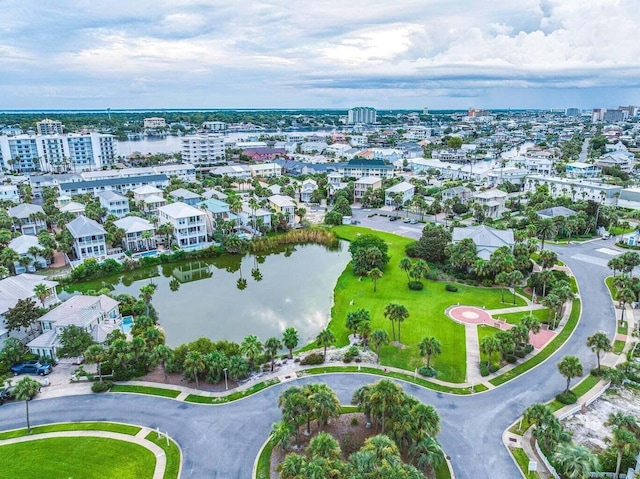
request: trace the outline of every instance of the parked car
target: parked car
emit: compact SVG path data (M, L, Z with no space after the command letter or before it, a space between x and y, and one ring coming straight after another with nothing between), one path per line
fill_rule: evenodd
M392 217L389 217L389 221L397 221L398 218L394 216L390 216Z
M410 221L410 219L408 218L404 218L403 221L405 223L409 223Z
M410 222L410 224L416 224L419 222L415 219L412 219Z
M15 387L11 386L3 388L0 389L0 406L9 400L14 399L15 397L14 391Z
M51 364L46 363L42 364L37 360L32 360L24 362L15 364L10 368L11 372L15 375L23 374L27 373L32 374L38 374L42 376L49 374L52 370Z

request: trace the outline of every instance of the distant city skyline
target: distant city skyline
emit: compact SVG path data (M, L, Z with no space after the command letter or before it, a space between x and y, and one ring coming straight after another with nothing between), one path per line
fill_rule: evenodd
M607 108L640 103L640 44L633 41L640 25L640 11L632 0L604 0L586 3L580 0L495 0L491 2L427 0L406 0L398 4L381 0L309 2L272 0L131 2L117 1L90 4L77 0L55 4L27 1L5 0L0 21L2 74L0 89L3 110L142 109L348 109L359 105L381 109L512 109Z

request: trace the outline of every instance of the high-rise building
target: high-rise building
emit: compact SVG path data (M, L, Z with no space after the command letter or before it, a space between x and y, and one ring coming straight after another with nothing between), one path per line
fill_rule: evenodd
M377 120L377 112L374 108L368 107L356 107L348 110L348 124L375 124Z
M93 132L88 134L19 135L14 137L0 136L0 156L3 160L3 166L17 172L24 173L40 171L52 172L73 171L77 172L100 169L105 166L110 166L115 162L117 154L116 149L116 140L114 136Z
M628 116L627 112L620 109L607 109L604 114L603 119L604 122L609 123L624 121Z
M204 135L188 135L182 138L182 160L193 165L212 164L224 160L225 155L224 142L224 136L220 134L208 134Z
M600 108L596 109L593 109L592 116L592 122L600 122L604 120L604 115L606 111L606 109Z
M37 129L37 133L40 135L46 135L63 134L63 126L62 122L54 120L48 119L43 120L36 123Z
M206 130L215 131L222 131L227 130L227 123L219 121L206 121L202 123L202 128Z
M166 127L166 122L164 118L156 117L149 117L151 118L146 118L143 120L145 129L149 129L162 128Z
M637 116L639 111L639 107L637 106L633 106L629 105L631 106L619 106L618 109L624 111L626 111L629 118Z
M578 108L567 108L565 111L565 116L570 117L576 116L580 116L581 114L581 110Z

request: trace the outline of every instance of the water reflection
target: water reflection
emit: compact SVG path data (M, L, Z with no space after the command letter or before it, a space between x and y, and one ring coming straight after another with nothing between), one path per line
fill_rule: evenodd
M158 287L152 301L159 314L161 324L166 332L168 345L173 346L205 336L214 339L226 339L240 342L247 334L257 334L263 341L271 336L279 336L286 327L292 326L299 330L302 341L310 340L322 329L328 320L332 304L332 293L336 280L351 259L346 246L333 251L317 245L286 247L278 252L266 255L225 255L216 259L167 264L131 272L101 283L118 293L127 293L138 296L140 287L152 280ZM100 289L100 282L91 288ZM78 290L70 286L67 291Z

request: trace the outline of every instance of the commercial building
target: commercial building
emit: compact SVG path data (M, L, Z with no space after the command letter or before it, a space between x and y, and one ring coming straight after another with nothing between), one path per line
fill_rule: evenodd
M355 124L375 124L377 120L377 112L374 108L368 107L356 107L348 110L348 124L352 125Z
M149 118L145 118L143 121L145 130L146 129L165 128L166 126L166 121L164 118L156 117L151 117Z

